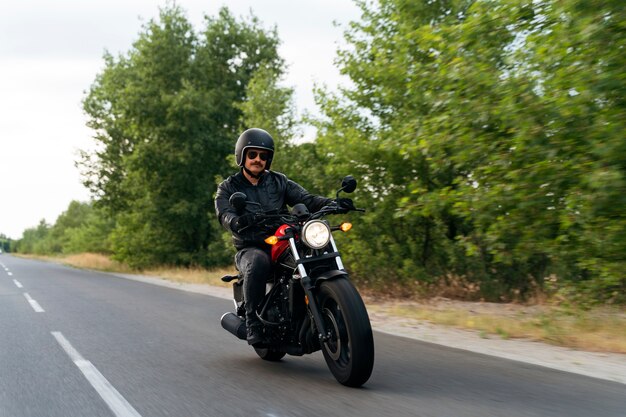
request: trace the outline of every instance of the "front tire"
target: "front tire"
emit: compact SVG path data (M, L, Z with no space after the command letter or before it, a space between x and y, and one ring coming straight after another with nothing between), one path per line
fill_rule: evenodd
M369 378L373 369L374 359L374 346L372 330L366 308L358 292L348 279L337 279L323 282L320 286L319 293L319 305L326 329L330 334L330 339L322 344L323 355L330 370L340 384L352 387L358 387L364 384Z

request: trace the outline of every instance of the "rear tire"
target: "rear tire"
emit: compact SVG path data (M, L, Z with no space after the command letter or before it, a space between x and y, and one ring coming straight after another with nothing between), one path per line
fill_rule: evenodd
M330 339L322 345L323 354L330 371L341 384L352 387L358 387L364 384L370 377L373 369L374 359L374 346L372 330L367 311L360 295L349 280L342 278L324 282L320 285L319 294L319 305L326 329L331 335Z

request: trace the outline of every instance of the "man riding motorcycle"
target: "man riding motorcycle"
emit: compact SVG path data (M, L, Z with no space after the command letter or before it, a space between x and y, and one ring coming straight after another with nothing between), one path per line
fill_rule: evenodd
M274 154L274 141L270 134L263 129L252 128L243 132L238 138L235 148L236 163L242 168L239 172L229 177L218 186L215 202L216 213L222 226L232 234L234 245L238 251L235 258L235 263L243 279L243 290L246 313L247 340L249 345L256 345L263 341L262 326L256 314L256 307L264 296L266 279L271 271L270 246L263 240L274 231L256 223L254 212L262 211L267 212L274 211L278 213L287 212L287 207L300 203L306 205L310 212L314 212L327 205L334 204L334 200L324 197L310 194L300 185L290 180L283 174L270 170ZM230 196L236 192L242 192L247 196L248 202L258 203L247 206L245 213L238 213L229 203ZM354 209L353 201L345 197L338 200L339 208Z

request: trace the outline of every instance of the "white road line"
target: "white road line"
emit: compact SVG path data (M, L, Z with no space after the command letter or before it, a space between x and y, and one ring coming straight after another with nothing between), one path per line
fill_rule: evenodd
M142 417L109 382L90 361L85 360L81 355L60 332L50 332L75 364L117 417Z
M13 281L18 288L23 288L23 285L18 281L14 279L13 280Z
M36 312L41 313L46 311L33 299L31 297L28 293L24 293L24 295L27 300L35 311Z
M13 275L11 272L7 272L8 275L11 276Z

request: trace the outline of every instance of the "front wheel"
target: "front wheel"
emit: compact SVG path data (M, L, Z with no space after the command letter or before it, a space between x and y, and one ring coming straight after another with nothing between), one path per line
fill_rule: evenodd
M374 362L374 344L371 326L365 306L357 290L347 279L336 279L324 282L320 285L319 294L319 305L326 329L330 336L327 342L322 344L323 355L330 370L339 383L347 386L356 387L363 385L370 377Z

